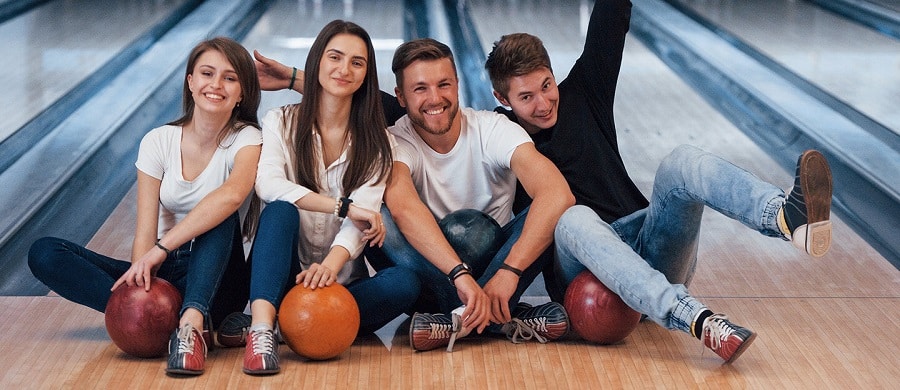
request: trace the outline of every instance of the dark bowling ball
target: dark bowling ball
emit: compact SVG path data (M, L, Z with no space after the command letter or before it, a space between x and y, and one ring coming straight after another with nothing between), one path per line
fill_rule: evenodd
M493 257L499 249L502 243L501 227L494 219L482 211L471 209L465 209L453 212L447 215L438 223L443 233L460 258L467 263L473 263L480 259Z
M176 288L165 280L154 277L151 281L151 287L148 292L141 286L120 285L112 292L105 310L105 322L108 333L113 342L124 352L137 357L148 358L163 356L167 353L169 337L178 326L179 319L178 314L182 304L182 297Z

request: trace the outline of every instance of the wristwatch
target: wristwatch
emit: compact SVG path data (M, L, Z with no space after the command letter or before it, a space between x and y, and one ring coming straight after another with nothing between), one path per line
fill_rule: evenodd
M463 262L453 268L447 275L449 280L451 284L455 286L455 279L465 274L471 274L471 268L467 264Z

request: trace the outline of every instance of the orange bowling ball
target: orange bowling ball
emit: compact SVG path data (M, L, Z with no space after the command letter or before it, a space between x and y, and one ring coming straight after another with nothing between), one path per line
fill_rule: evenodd
M358 333L360 322L360 314L356 301L350 292L340 284L335 283L326 287L319 287L314 290L298 285L292 288L283 299L279 310L278 321L281 333L286 343L295 353L312 360L324 360L338 356L350 347Z

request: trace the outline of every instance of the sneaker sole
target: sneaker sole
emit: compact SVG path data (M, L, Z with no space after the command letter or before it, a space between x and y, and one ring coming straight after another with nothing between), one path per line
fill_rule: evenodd
M168 368L164 371L169 374L185 375L189 375L194 376L203 374L204 371L202 370L197 371L193 370L181 369L172 369Z
M254 370L242 369L243 372L248 375L269 375L276 374L280 372L280 367L279 369L261 370Z
M832 196L832 175L828 164L824 156L818 151L811 150L804 153L801 158L800 180L806 207L808 224L805 229L806 241L805 250L814 257L821 257L831 248L832 226L830 219L830 208Z
M724 364L729 364L736 360L750 345L754 341L756 337L756 333L751 333L750 337L747 338L741 345L732 355Z

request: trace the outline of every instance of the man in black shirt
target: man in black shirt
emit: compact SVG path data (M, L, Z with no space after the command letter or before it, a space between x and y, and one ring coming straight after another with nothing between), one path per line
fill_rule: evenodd
M584 50L565 80L557 85L546 50L538 38L527 34L508 34L496 42L486 64L498 101L512 109L497 108L530 133L539 151L556 164L567 180L578 204L564 214L556 227L557 277L564 287L587 268L628 305L664 327L692 334L729 363L735 359L749 346L756 334L729 321L724 315L714 313L689 294L685 286L691 279L696 263L699 227L704 206L708 206L766 235L790 240L813 256L822 256L829 249L831 237L830 211L831 173L825 158L817 151L806 151L798 161L796 183L789 194L716 156L690 146L680 146L662 161L655 178L652 198L648 202L628 175L619 151L613 115L613 103L631 12L630 0L597 0L591 15ZM560 291L549 291L552 297L560 297Z

